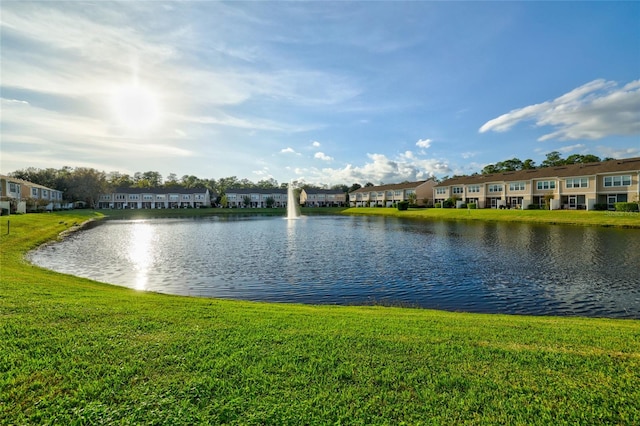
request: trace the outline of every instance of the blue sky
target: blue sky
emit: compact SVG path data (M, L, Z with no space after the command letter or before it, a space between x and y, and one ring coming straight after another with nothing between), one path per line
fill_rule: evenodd
M1 171L5 173L28 167L87 167L130 174L147 171L212 178L235 176L256 181L273 178L281 183L295 180L318 184L389 183L480 171L484 165L515 157L541 162L549 151L559 151L565 156L576 153L618 158L640 156L640 2L176 2L154 1L102 2L22 2L4 0L1 5Z

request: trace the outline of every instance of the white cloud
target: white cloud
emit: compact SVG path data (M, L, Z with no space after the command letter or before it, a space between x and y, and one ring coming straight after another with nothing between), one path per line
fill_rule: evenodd
M432 139L421 139L416 142L416 146L421 148L426 149L430 147L432 143Z
M362 167L348 164L342 168L327 168L306 170L305 174L310 181L321 182L329 182L329 184L346 183L358 183L363 184L370 182L377 184L381 182L388 183L397 183L405 181L413 181L426 179L432 176L450 174L451 170L447 163L434 159L420 159L412 151L406 151L393 160L382 154L367 154L368 160Z
M320 142L316 141L315 140L312 144L313 147L316 148L320 147L321 146Z
M319 159L325 161L332 161L333 159L333 158L327 155L322 152L316 152L314 156L314 158Z
M289 147L281 149L280 153L296 153L296 152L293 148Z
M633 81L620 88L615 82L598 79L577 88L553 100L513 110L487 122L479 129L480 133L491 131L502 132L507 131L522 121L535 121L537 127L551 126L557 129L542 136L537 140L544 141L551 139L567 140L584 139L599 139L613 135L632 135L640 133L640 80Z
M557 151L564 153L572 152L573 151L580 150L585 148L585 145L583 144L573 144L575 145L571 145L558 148Z

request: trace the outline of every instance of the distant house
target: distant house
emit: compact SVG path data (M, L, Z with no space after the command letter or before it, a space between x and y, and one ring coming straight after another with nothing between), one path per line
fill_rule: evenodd
M16 213L25 213L28 211L50 211L59 209L66 207L63 203L63 192L24 180L2 175L0 175L0 202L3 208Z
M307 207L342 207L346 205L346 194L339 190L315 189L302 189L300 195L300 204Z
M147 209L211 207L211 194L209 190L205 188L118 188L108 193L102 194L99 199L98 208L103 209Z
M526 208L530 205L544 206L548 200L551 209L593 209L596 204L607 205L608 209L613 209L616 202L637 201L640 197L640 157L619 160L612 160L594 163L576 164L500 173L457 177L449 179L438 184L433 188L435 203L442 203L448 199L455 199L458 205L465 203L476 203L479 208Z
M287 207L288 201L288 190L279 188L275 189L249 188L230 188L225 191L227 199L228 207L233 208L240 208L244 207L251 208L265 208L269 206L276 208L283 208Z
M365 187L360 188L349 193L349 202L351 207L391 207L401 201L410 201L415 200L416 204L420 206L429 206L433 204L433 188L436 183L432 178L427 180L414 182Z

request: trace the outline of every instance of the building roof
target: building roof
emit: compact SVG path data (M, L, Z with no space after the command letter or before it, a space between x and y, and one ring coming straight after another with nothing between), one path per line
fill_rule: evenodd
M444 181L435 186L440 187L468 184L478 184L507 181L524 181L534 179L587 176L610 173L631 171L636 172L640 171L640 157L635 157L626 159L603 161L603 162L566 165L554 167L549 167L490 174L480 174L476 175L455 177Z
M363 187L353 191L350 193L364 193L374 191L398 190L403 189L413 189L429 181L430 179L426 180L413 182L408 182L396 184L391 184L375 186Z
M307 194L336 194L341 195L345 193L341 190L323 189L308 188L310 189L303 188L302 190Z
M42 185L21 179L20 179L5 175L0 175L0 179L6 180L33 188L37 188L42 189L59 192L63 192L62 191L55 189L50 188Z
M112 193L137 194L168 194L172 193L177 194L201 194L209 190L206 188L184 188L180 187L166 188L127 188L121 187L113 190Z
M230 188L225 190L225 194L231 194L229 193L237 194L286 194L288 189L276 188L272 189L256 188Z

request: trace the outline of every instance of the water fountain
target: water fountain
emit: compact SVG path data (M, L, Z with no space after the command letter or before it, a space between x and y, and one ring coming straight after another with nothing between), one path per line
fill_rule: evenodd
M300 217L300 208L295 196L294 189L292 182L291 182L288 187L287 211L287 219L296 219Z

